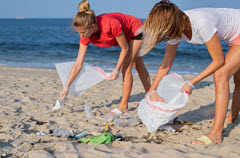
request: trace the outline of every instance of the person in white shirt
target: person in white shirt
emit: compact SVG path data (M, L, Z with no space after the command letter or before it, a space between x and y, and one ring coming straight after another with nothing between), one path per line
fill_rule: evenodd
M213 74L216 91L215 113L215 117L211 131L204 136L192 141L193 144L201 144L203 145L212 143L221 144L222 142L222 131L224 123L232 123L237 121L240 108L240 10L227 8L202 8L185 11L181 11L176 5L166 0L162 0L153 7L140 31L143 31L143 44L139 55L143 56L159 43L163 41L167 41L165 53L163 60L158 70L153 83L149 91L154 91L163 77L168 74L176 54L179 41L186 41L193 44L205 44L212 59L212 62L199 74L184 85L181 90L191 92L195 84L210 75ZM232 76L234 76L235 89L234 90L232 106L230 112L226 118L226 116L230 94L229 89L229 81ZM225 56L223 52L220 40L224 40L230 45L229 50ZM154 93L149 97L155 101L165 101L155 93Z

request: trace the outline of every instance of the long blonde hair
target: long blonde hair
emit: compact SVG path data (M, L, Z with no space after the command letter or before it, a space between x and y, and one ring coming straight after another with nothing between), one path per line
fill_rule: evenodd
M140 57L146 54L151 50L158 44L163 41L175 38L181 38L181 34L187 27L189 20L188 16L183 12L174 4L172 3L168 0L162 0L153 7L142 27L139 31L143 33L143 43L139 53Z
M90 5L88 1L89 0L84 0L80 3L79 3L78 7L79 11L75 16L73 20L73 25L76 27L82 26L86 26L87 30L88 29L94 24L96 24L96 18L95 14L93 10L88 10L90 9Z

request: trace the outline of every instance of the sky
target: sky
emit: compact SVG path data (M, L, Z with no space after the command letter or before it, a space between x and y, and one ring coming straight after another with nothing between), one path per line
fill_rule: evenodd
M73 18L77 12L77 8L80 0L0 0L0 18L14 18L18 17L33 18ZM161 0L89 0L90 5L97 15L104 13L113 12L120 12L138 17L139 18L146 18L148 14L154 5ZM187 10L195 8L205 7L222 8L233 8L240 9L240 0L172 0L171 2L175 3L181 10Z

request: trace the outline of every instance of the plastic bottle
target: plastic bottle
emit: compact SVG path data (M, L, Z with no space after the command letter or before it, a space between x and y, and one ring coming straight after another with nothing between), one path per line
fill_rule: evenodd
M74 136L76 137L74 138L78 139L82 137L86 136L86 132L84 131L80 133Z
M55 136L60 137L68 137L68 136L73 134L72 130L69 131L65 129L60 130L57 128L55 128L53 133L54 133Z
M121 117L119 118L126 119L137 119L138 117L138 115L132 113L130 114L122 114L118 115Z
M116 114L110 113L108 115L107 113L106 120L107 122L111 122L115 120L118 116Z
M172 126L168 125L161 125L161 127L160 125L158 129L164 130L168 132L175 133L176 131Z
M114 126L119 127L130 127L131 126L132 127L138 125L140 122L134 119L115 119L114 124Z
M92 119L93 118L92 109L90 105L89 105L87 100L85 100L84 108L86 119Z

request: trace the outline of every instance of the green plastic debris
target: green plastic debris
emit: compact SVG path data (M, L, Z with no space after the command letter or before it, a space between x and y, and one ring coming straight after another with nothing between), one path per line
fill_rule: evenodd
M79 139L78 141L81 142L86 143L91 142L94 144L92 145L104 144L108 144L115 140L115 138L111 133L105 132L104 133L97 136L94 136L90 138L86 138L84 137Z

